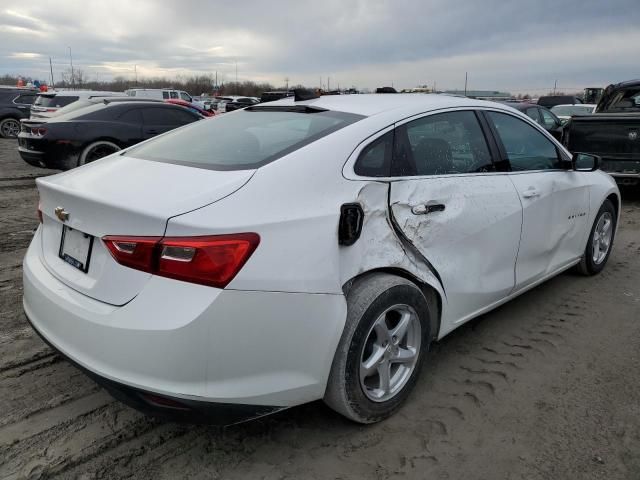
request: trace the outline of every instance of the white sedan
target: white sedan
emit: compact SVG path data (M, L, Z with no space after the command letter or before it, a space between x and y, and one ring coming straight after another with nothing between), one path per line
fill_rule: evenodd
M601 272L610 256L620 209L620 194L612 177L598 170L597 157L570 153L530 118L505 105L443 95L381 94L282 99L183 127L82 167L38 180L41 222L24 260L24 310L33 327L45 340L124 401L142 410L216 423L232 423L318 399L355 422L372 423L396 412L412 390L431 343L469 321L572 267L589 276Z

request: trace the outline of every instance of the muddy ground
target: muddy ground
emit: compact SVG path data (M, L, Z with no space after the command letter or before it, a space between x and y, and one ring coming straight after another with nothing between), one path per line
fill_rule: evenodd
M497 310L470 323L435 345L413 395L398 415L380 424L366 427L352 424L317 402L246 424L225 429L182 425L152 420L113 400L82 373L50 350L27 325L21 307L21 261L37 222L34 177L51 172L29 167L19 159L14 141L0 140L0 478L4 478L267 479L328 478L351 479L554 479L640 479L640 194L626 191L620 229L609 265L602 274L591 279L565 273Z

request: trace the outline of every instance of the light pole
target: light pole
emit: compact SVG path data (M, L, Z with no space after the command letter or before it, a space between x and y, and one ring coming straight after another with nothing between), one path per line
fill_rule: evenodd
M240 94L239 93L238 76L238 71L237 58L235 61L235 77L236 95Z
M70 59L71 73L71 80L72 88L76 87L75 86L75 79L73 66L72 59L72 55L71 48L70 46L68 47Z

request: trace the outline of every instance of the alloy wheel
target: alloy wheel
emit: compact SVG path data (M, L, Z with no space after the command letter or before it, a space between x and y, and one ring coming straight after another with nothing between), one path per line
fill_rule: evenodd
M411 306L402 304L392 306L383 312L375 321L367 335L360 363L360 384L364 393L368 399L377 402L383 402L392 398L400 392L409 379L416 366L420 351L422 334L420 321L416 312Z
M592 248L592 258L594 263L598 264L602 263L608 254L611 243L613 232L613 218L610 212L604 212L599 218L593 233Z

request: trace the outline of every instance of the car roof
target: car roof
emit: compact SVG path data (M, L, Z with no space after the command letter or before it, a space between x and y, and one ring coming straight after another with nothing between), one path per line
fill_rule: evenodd
M499 102L501 103L508 106L516 109L517 110L522 111L532 107L541 108L546 108L546 107L532 103L526 102Z
M363 94L341 95L328 95L305 101L295 102L294 97L288 97L270 102L262 107L260 104L251 107L255 109L270 108L281 106L310 106L366 116L372 116L395 110L399 114L411 114L452 107L489 107L509 110L499 103L443 94L431 94L411 93L409 94Z
M98 91L86 90L66 90L64 91L55 91L39 92L39 95L44 96L85 96L89 97L92 96L96 97L97 96L121 96L125 95L121 92Z
M556 105L550 109L552 109L558 107L587 107L594 108L598 105L596 104L558 104L560 105Z

